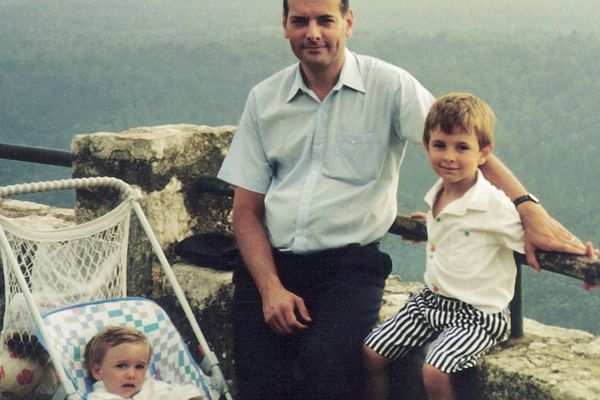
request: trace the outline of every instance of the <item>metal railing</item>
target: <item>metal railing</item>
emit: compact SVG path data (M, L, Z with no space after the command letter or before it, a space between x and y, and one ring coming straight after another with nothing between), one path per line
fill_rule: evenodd
M600 284L600 262L569 254L552 252L538 251L537 255L538 261L542 269L594 284ZM0 158L67 167L72 167L72 154L66 151L44 148L12 145L0 142ZM521 267L528 263L524 255L515 252L515 259L517 266L517 278L514 297L511 303L511 337L521 337L523 333L523 317ZM391 234L397 235L407 240L420 241L427 241L427 231L424 223L399 214L389 230ZM205 176L198 179L195 188L197 192L212 193L229 197L233 197L233 188L227 184L211 176Z
M564 253L541 251L537 251L536 254L539 264L542 269L594 284L600 284L600 262L591 260L585 257ZM523 266L527 265L526 257L522 254L514 252L517 269L517 277L515 285L515 293L510 305L511 313L511 337L519 337L523 336L523 320L522 287L521 275ZM400 236L407 240L420 241L427 241L427 230L424 222L412 219L408 216L398 215L394 223L390 228L389 232Z
M0 159L6 159L44 164L57 166L68 167L72 167L72 153L68 151L59 150L39 147L35 147L15 145L0 142Z

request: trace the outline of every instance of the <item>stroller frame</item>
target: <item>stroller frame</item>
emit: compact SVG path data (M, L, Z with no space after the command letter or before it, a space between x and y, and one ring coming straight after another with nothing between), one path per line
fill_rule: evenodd
M56 190L73 189L87 189L108 188L118 190L121 196L121 203L129 201L151 245L152 249L160 264L162 270L171 286L176 297L179 302L199 344L199 351L203 357L200 366L211 382L217 386L222 398L229 399L233 398L220 368L218 359L209 346L195 318L189 303L143 211L139 202L141 192L119 179L111 177L91 177L50 181L13 185L0 187L0 199L10 196ZM33 297L27 281L21 270L19 262L11 248L9 241L0 223L0 248L5 254L8 264L3 268L10 268L16 279L36 328L40 335L43 343L47 343L49 335L43 319ZM48 353L65 391L65 399L74 394L77 398L77 390L65 372L61 362L60 357L52 346L47 346Z

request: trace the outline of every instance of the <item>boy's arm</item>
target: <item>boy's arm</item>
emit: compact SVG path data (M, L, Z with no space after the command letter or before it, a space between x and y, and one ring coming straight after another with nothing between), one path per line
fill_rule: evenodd
M573 234L548 214L544 207L531 201L520 203L517 208L525 231L525 250L528 263L537 271L541 271L535 255L537 249L549 251L565 252L580 255L586 255L586 246ZM485 177L495 186L504 191L508 197L512 200L527 193L526 189L511 171L496 157L492 154L480 168Z

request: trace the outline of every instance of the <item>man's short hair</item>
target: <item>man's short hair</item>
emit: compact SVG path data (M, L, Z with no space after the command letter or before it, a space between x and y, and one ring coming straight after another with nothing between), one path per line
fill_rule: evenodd
M143 333L136 329L128 327L124 327L110 326L97 333L86 345L84 353L84 366L91 375L91 367L95 364L101 364L108 350L109 349L124 343L146 343L150 349L149 341Z
M494 142L495 115L489 105L477 97L469 93L451 93L438 98L431 107L426 118L423 135L423 144L428 145L431 131L439 126L440 130L447 134L451 134L455 128L459 128L467 132L475 134L478 140L480 148L484 148Z
M340 11L342 15L345 15L349 9L349 0L340 0ZM283 16L287 18L289 10L288 0L283 0Z

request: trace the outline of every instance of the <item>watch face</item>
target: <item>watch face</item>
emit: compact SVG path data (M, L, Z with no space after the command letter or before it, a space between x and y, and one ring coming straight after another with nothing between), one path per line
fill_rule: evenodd
M539 203L539 199L535 196L533 194L529 194L527 195L533 202L538 203Z

